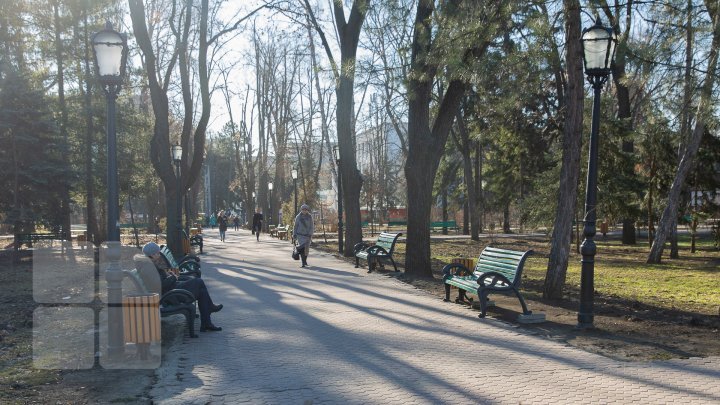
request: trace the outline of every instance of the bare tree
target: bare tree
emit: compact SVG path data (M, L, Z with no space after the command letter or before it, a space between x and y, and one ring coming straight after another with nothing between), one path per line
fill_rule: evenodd
M673 223L676 219L679 199L687 177L693 165L702 137L712 113L712 91L715 83L716 71L718 63L718 53L720 46L720 7L717 2L706 1L707 11L712 21L712 43L709 49L707 69L704 81L700 91L700 97L695 116L695 127L688 141L681 159L669 193L666 206L659 222L655 238L648 256L647 263L660 263L666 239Z
M558 199L551 243L551 247L543 293L543 297L557 299L562 298L571 246L572 234L572 221L576 206L580 167L581 135L583 115L583 81L580 18L580 5L578 0L564 0L563 5L565 20L566 55L567 87L563 92L567 98L563 132L563 148Z
M194 184L201 171L205 149L206 131L210 115L210 69L213 61L208 59L210 46L217 45L222 36L237 28L239 24L261 8L256 9L246 16L240 17L227 27L210 27L211 16L208 0L200 0L199 9L195 4L195 0L175 0L161 4L151 1L152 11L146 14L145 2L141 0L128 0L135 38L141 50L155 117L154 134L150 149L151 161L165 187L168 218L177 218L182 211L182 206L177 204L177 194ZM178 142L184 147L180 166L182 183L179 189L170 154L170 104L168 95L176 67L179 72L183 109L182 113L183 127ZM175 222L169 219L167 229L168 244L178 256L182 250ZM191 87L193 80L191 76L192 51L197 61L197 84L199 88L199 115L197 118ZM197 48L190 43L192 27L197 27ZM213 18L219 11L220 3L213 3ZM156 44L163 49L155 49ZM166 27L161 21L167 22Z
M362 240L362 232L360 216L360 192L362 185L362 177L358 169L355 155L354 124L353 120L354 112L353 92L354 88L357 47L361 30L367 10L370 5L371 0L354 0L347 20L342 1L333 1L333 9L340 50L340 62L339 67L324 32L316 17L309 0L304 0L305 9L312 25L318 33L331 65L336 84L336 100L337 104L336 117L337 133L340 158L340 170L343 188L343 197L346 219L344 255L352 256L354 245Z
M408 129L408 156L405 168L408 190L408 220L407 251L414 253L406 256L405 268L407 274L420 277L432 277L430 254L430 238L429 221L431 212L433 183L442 154L458 108L469 85L466 79L471 61L480 59L489 46L499 27L498 22L506 17L510 10L504 2L490 2L481 6L474 3L461 1L444 4L442 9L436 11L434 0L420 0L417 5L411 57L411 67L408 79L409 100ZM446 90L440 95L433 94L434 83L442 73L448 74ZM452 47L445 40L455 43L451 50L457 53L450 57L441 53ZM433 99L437 100L434 119L430 119ZM457 38L474 38L466 43L458 43ZM483 21L483 24L472 24L472 21ZM452 59L460 62L449 63ZM434 27L436 21L440 26Z

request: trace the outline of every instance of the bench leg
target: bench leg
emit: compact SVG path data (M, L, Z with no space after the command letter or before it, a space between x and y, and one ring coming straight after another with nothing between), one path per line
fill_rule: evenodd
M398 268L397 268L396 264L391 256L390 259L394 267L395 272L399 272Z
M481 314L477 317L482 318L486 317L487 305L488 300L487 297L490 291L488 290L478 290L478 296L480 301L481 307Z
M523 314L525 315L529 315L532 314L532 311L529 311L525 302L523 298L517 289L512 290L514 291L518 298L521 304L523 310Z
M459 289L458 297L455 302L458 303L467 304L471 305L473 300L472 298L468 297L466 291L462 289Z
M448 302L450 301L450 292L451 288L449 284L446 284L444 285L445 289L445 297L443 301Z
M186 321L189 333L190 338L198 338L198 336L195 332L195 320L196 316L195 311L191 311L189 310L185 312Z

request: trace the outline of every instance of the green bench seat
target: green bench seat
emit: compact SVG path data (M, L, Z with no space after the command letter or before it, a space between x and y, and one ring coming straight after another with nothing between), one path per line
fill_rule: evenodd
M487 308L487 297L491 293L516 294L521 304L524 315L532 315L519 291L522 275L522 271L527 257L532 254L532 250L522 252L504 249L495 248L488 246L482 252L473 271L458 262L447 265L443 268L443 280L445 288L445 301L450 301L450 290L451 286L459 288L459 295L455 302L459 303L464 302L466 298L465 291L477 294L481 307L480 319L485 317Z
M374 270L376 263L384 264L382 263L390 263L394 266L395 272L399 271L393 258L393 255L396 243L402 233L391 233L383 232L378 237L373 246L363 242L358 243L354 247L354 253L356 260L355 267L358 268L360 258L368 261L368 274Z
M451 229L457 231L455 232L459 231L459 228L456 221L454 220L450 220L452 221L441 221L431 222L430 227L433 230L440 228L438 229Z

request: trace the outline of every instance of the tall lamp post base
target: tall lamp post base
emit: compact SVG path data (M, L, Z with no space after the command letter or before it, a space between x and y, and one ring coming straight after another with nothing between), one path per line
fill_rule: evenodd
M109 359L116 359L124 354L124 341L122 309L122 287L123 273L120 267L121 249L121 243L117 241L108 241L106 257L108 264L105 274L107 283L108 303L108 344L107 351Z

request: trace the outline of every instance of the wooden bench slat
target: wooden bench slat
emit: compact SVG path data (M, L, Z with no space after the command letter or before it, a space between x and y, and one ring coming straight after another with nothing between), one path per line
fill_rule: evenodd
M521 260L523 256L522 252L519 254L515 252L501 251L497 250L493 250L488 252L483 256L501 259L514 260Z
M510 262L506 261L499 261L486 258L479 258L477 267L481 266L502 268L512 270L514 271L517 267L519 261Z

